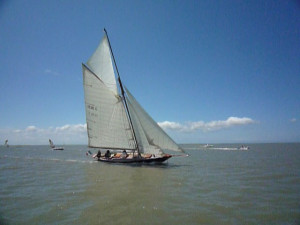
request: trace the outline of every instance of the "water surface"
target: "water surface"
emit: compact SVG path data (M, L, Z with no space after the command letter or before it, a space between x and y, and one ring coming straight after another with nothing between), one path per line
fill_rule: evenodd
M0 224L300 224L300 144L255 144L249 145L251 149L246 151L236 150L237 145L217 145L207 149L200 145L183 145L190 157L174 157L167 163L160 165L114 165L93 161L91 157L85 154L89 149L84 146L66 146L64 151L51 151L48 146L13 146L0 148Z

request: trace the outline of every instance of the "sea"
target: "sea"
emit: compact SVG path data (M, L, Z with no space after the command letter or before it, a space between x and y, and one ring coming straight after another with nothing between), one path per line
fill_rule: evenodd
M275 144L249 144L250 150L238 150L238 144L220 144L207 148L200 144L186 144L182 145L190 157L174 157L162 164L135 164L131 165L117 164L110 164L95 161L86 151L97 151L80 145L66 145L64 151L53 151L47 146L0 146L0 225L31 224L53 225L60 224L139 224L160 224L167 225L212 224L216 225L223 224L270 224L274 225L295 224L300 225L300 143L279 143Z

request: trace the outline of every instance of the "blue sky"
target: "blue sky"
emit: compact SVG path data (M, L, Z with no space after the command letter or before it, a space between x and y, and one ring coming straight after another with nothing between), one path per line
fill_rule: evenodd
M103 35L103 27L107 29L123 82L146 110L166 131L178 143L214 143L291 142L300 142L300 134L300 4L296 1L259 1L216 1L212 0L190 1L95 1L91 0L79 1L47 1L29 0L11 1L5 0L0 2L0 83L1 87L0 128L0 142L9 139L9 144L48 144L48 137L61 144L87 144L81 63L87 61L97 46Z

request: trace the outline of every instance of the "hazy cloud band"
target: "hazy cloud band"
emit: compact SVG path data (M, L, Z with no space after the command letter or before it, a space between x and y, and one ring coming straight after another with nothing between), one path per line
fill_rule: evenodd
M211 131L218 130L235 126L239 126L251 124L256 123L253 119L245 117L241 118L237 117L230 117L226 120L222 120L207 122L200 121L194 122L187 122L183 124L182 124L175 122L166 121L157 123L164 129L175 130L185 132L192 132L198 130L207 131Z
M68 124L58 127L40 128L33 125L28 126L23 129L0 129L0 135L12 141L11 144L48 144L48 139L50 138L57 143L64 143L68 144L79 143L87 143L87 124ZM228 128L236 126L242 126L255 123L253 119L245 117L240 118L238 117L229 117L228 119L208 122L201 121L180 123L167 121L159 122L158 125L162 128L166 130L174 130L178 132L194 132L200 130L207 132L217 130Z

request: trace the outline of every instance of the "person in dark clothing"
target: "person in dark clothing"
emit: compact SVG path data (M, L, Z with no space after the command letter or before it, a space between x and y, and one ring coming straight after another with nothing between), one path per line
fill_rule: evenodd
M99 160L101 156L101 151L99 150L96 156Z
M110 158L111 156L111 154L109 150L107 150L105 154L105 158Z

